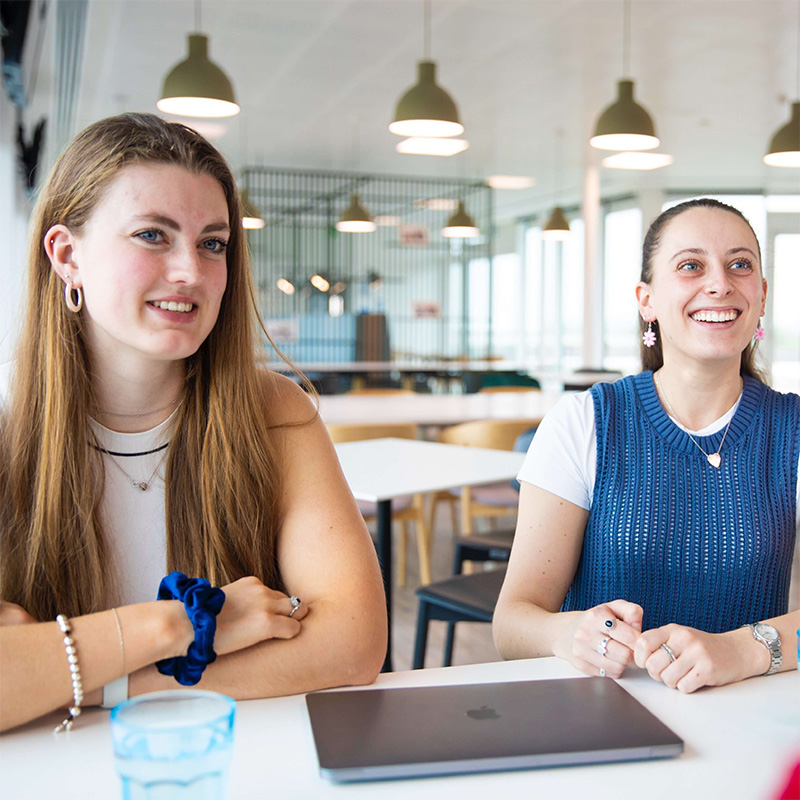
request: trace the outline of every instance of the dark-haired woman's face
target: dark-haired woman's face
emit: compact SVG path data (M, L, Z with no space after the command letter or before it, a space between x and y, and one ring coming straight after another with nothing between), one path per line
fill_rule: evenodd
M141 357L164 360L180 360L196 352L215 324L227 281L226 248L230 233L228 208L222 187L216 179L175 166L151 164L126 166L109 186L79 237L74 237L72 257L83 293L89 343L94 352L118 359Z
M712 362L729 359L738 365L741 354L750 340L764 311L767 287L762 275L757 242L748 224L736 215L720 209L693 208L672 219L663 229L658 248L652 258L652 279L649 284L640 283L636 293L644 320L657 320L666 363L672 358Z

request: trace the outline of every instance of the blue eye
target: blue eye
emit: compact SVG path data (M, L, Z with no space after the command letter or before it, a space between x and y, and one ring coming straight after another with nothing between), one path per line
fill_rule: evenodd
M137 237L149 243L157 243L163 235L163 233L156 229L149 229L136 234Z
M736 269L738 271L748 271L752 270L752 264L749 260L745 259L740 259L732 264L732 268Z
M222 239L216 238L205 240L202 244L203 248L214 253L224 253L227 248L228 242Z
M691 261L685 262L679 265L679 270L686 271L698 271L701 267L696 262Z

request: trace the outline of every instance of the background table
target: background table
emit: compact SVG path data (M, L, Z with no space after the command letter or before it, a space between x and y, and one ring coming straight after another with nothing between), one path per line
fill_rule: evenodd
M462 776L334 785L319 777L317 760L303 695L238 703L230 800L308 800L319 798L390 800L484 800L488 797L575 800L771 800L792 761L798 757L800 677L795 671L683 695L651 680L647 674L635 669L619 683L685 740L685 753L675 759ZM5 800L71 798L82 800L114 800L120 797L120 785L114 770L107 711L97 709L85 711L73 732L56 737L50 731L62 715L55 714L0 737L0 796ZM393 673L380 676L375 685L381 688L574 677L580 674L563 661L548 658Z
M392 638L391 623L393 570L392 565L391 500L401 496L438 491L463 486L472 486L509 480L516 476L524 460L525 454L421 441L387 438L336 444L336 450L346 479L356 499L377 503L377 548L386 594L389 625L385 670L392 670Z
M476 420L532 420L532 424L538 424L552 407L563 397L565 393L532 391L528 392L494 393L459 395L452 394L372 395L324 395L319 397L319 407L322 420L327 424L398 424L411 423L426 426L445 426Z

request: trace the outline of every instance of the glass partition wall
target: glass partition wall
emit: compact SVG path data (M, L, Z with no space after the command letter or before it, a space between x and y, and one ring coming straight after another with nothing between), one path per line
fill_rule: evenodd
M488 358L494 356L493 327L495 308L492 277L492 189L485 184L466 180L431 179L252 167L245 170L242 183L265 226L248 232L260 310L273 340L290 359L301 364L364 361L410 361ZM372 232L341 232L336 226L355 195L377 225ZM441 232L461 201L481 233L470 238L446 238Z

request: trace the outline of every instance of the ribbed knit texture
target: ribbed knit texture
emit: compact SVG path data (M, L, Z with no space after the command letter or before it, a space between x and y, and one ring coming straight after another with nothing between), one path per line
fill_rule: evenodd
M723 632L744 624L786 613L795 535L797 471L800 452L800 396L779 393L750 378L745 378L742 397L721 450L721 468L713 468L688 435L670 420L656 393L651 371L610 383L597 384L592 389L597 437L597 472L593 500L578 570L561 610L581 610L621 597L644 608L643 630L672 622L711 632ZM708 437L694 437L708 454L716 452L724 435L722 430Z

